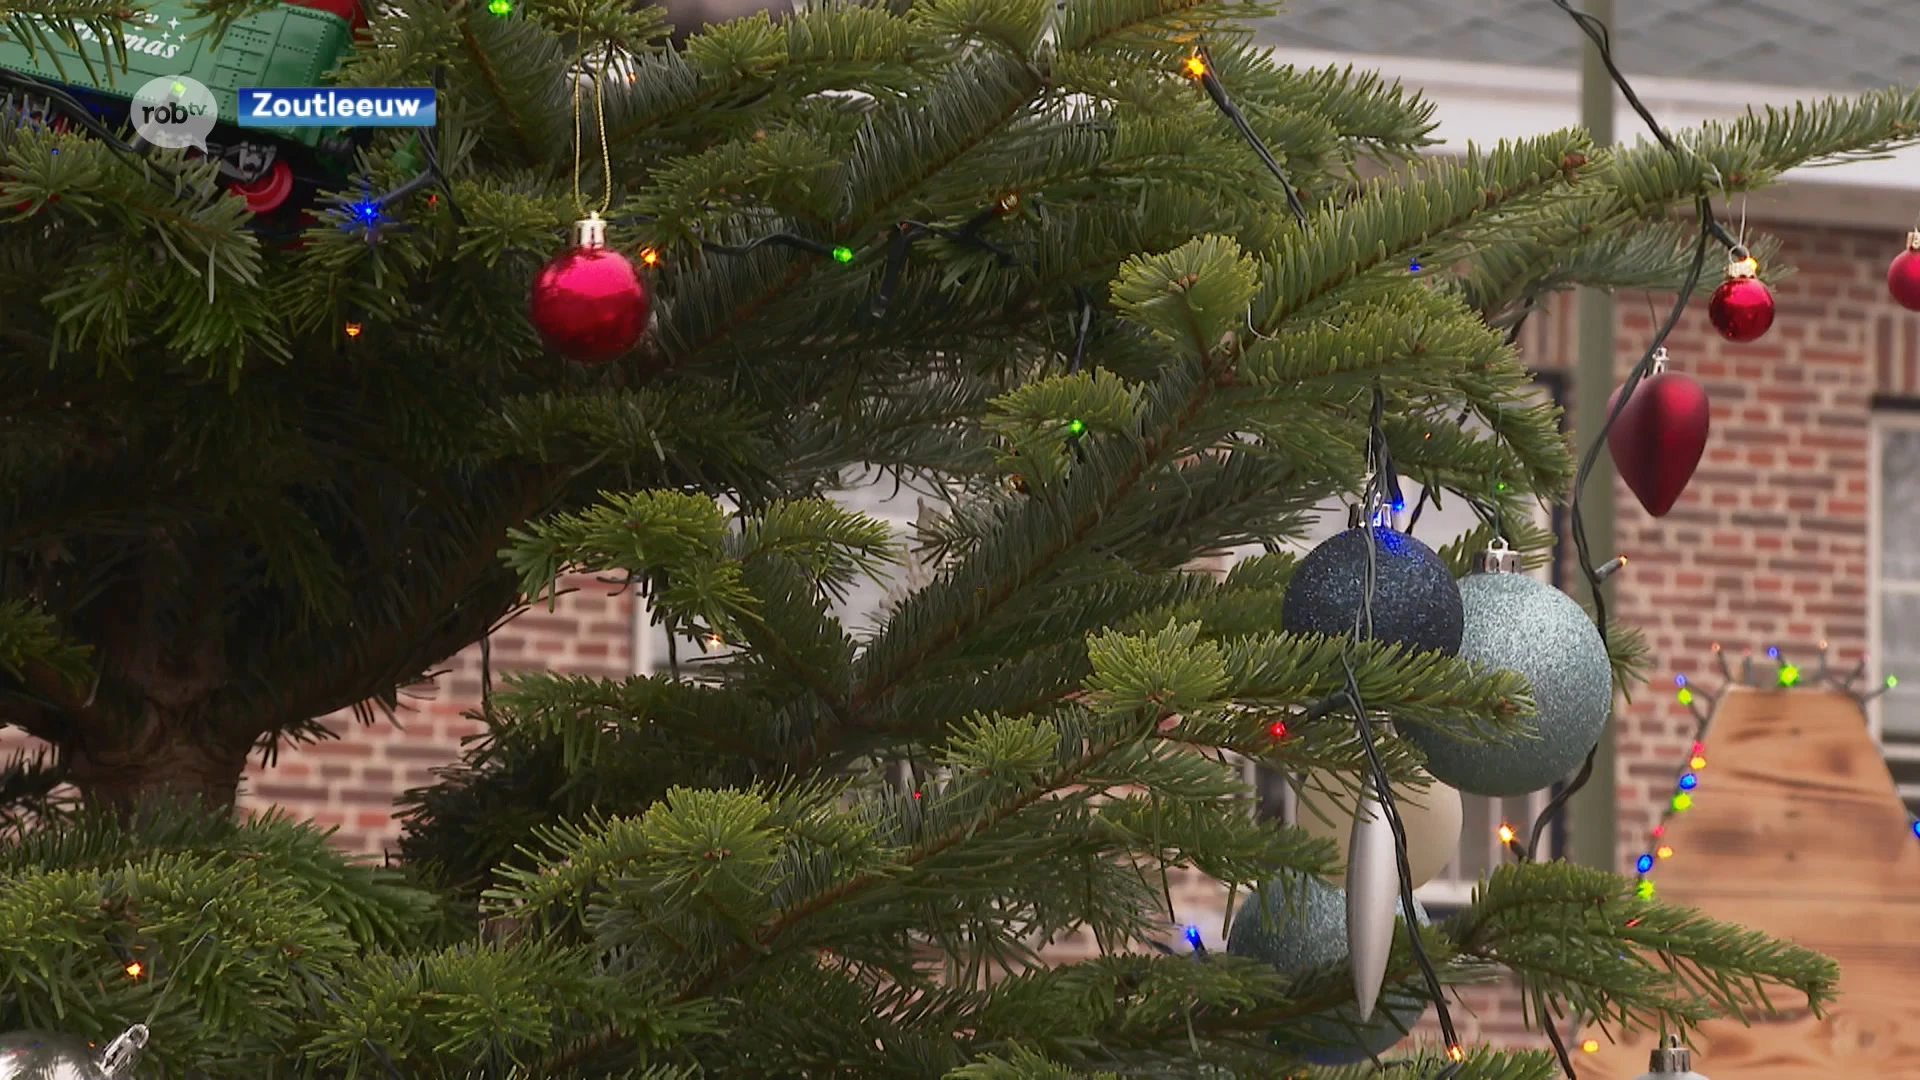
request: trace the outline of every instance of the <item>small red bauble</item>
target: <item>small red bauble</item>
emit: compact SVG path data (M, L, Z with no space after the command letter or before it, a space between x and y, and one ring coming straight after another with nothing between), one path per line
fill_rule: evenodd
M1665 370L1665 349L1656 356L1652 373L1642 380L1608 430L1608 449L1619 475L1649 514L1657 518L1670 511L1686 488L1704 452L1710 425L1710 408L1705 388L1687 375ZM1617 389L1608 404L1609 416L1620 393Z
M1725 279L1713 294L1709 306L1709 315L1713 324L1726 339L1737 342L1751 342L1762 336L1771 327L1774 317L1774 299L1769 289L1757 276L1757 263L1749 257L1735 260L1728 266Z
M574 225L575 247L551 260L534 279L530 304L530 318L550 349L570 359L590 363L606 362L630 350L646 330L651 300L639 273L625 256L605 246L605 222L595 215Z
M1888 286L1890 294L1902 306L1910 310L1920 311L1920 231L1909 233L1906 249L1894 258L1888 270Z

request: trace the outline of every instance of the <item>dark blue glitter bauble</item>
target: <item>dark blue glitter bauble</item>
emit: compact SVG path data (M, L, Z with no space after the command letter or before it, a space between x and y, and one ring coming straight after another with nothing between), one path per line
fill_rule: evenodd
M1317 878L1283 871L1261 895L1254 895L1236 912L1227 940L1227 953L1269 963L1283 975L1297 977L1347 961L1346 891ZM1426 1011L1426 1001L1414 995L1391 989L1384 993L1370 1023L1361 1023L1353 1004L1313 1017L1273 1039L1273 1046L1318 1066L1340 1066L1370 1060L1397 1044ZM1416 901L1415 914L1421 924L1428 922L1425 911ZM1403 902L1399 908L1402 921L1406 914Z
M1366 537L1371 533L1375 551L1371 619L1373 639L1405 645L1416 651L1456 655L1461 644L1464 618L1459 588L1444 562L1429 548L1409 535L1379 526L1370 530L1348 529L1313 549L1294 570L1285 595L1280 623L1286 632L1353 635L1361 607L1367 559Z

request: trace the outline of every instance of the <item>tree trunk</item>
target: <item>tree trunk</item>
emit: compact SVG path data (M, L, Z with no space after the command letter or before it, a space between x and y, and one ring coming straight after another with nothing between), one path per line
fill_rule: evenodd
M149 706L140 717L117 727L119 731L104 731L99 719L73 726L86 734L68 746L67 777L88 805L123 812L148 799L195 801L211 809L231 810L251 747L250 742L220 745L218 732L205 730L176 711Z

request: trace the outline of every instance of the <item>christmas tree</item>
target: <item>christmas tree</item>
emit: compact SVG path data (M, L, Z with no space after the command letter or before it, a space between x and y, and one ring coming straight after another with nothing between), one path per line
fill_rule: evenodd
M67 120L0 127L0 327L8 408L1 721L54 747L6 775L11 840L0 852L0 1025L106 1041L140 1023L154 1075L208 1077L874 1077L1279 1076L1391 1042L1451 984L1510 970L1548 1023L1581 1019L1679 1029L1783 995L1819 1003L1836 981L1827 959L1657 902L1606 871L1520 859L1483 880L1469 910L1382 942L1349 925L1350 946L1288 968L1269 947L1329 903L1334 845L1250 813L1240 761L1391 790L1444 744L1518 747L1543 706L1529 677L1464 655L1454 581L1496 540L1540 560L1555 540L1519 523L1572 488L1575 460L1511 346L1512 330L1547 292L1579 285L1692 290L1716 230L1686 215L1800 164L1886 150L1920 130L1920 95L1868 94L1616 150L1571 130L1429 161L1430 108L1366 72L1279 68L1234 29L1263 8L1210 0L976 0L823 4L789 18L748 17L689 36L628 3L399 0L378 10L336 76L341 86L435 86L438 126L371 134L302 226L276 226L220 190L213 162L135 148L53 86L9 76ZM515 677L486 702L487 735L438 786L412 794L402 859L375 869L283 816L236 822L230 805L248 754L323 734L314 718L353 705L373 720L402 687L577 568L620 576L675 633L725 644L721 660L651 678ZM1309 601L1286 546L1320 505L1357 504L1362 568ZM1183 940L1163 888L1168 867L1191 866L1235 887L1247 928L1228 952ZM1439 554L1388 546L1403 478L1480 508L1487 527ZM9 11L13 40L113 39L135 23L125 5L40 0ZM1545 1078L1555 1059L1442 1041L1389 1051L1421 1076ZM931 511L907 538L822 496L874 473L925 492ZM931 571L871 632L842 624L834 601L909 555ZM1400 871L1364 899L1412 906L1405 852L1373 831L1351 855ZM587 300L551 286L588 263L616 280L630 262L644 291ZM1436 594L1397 593L1404 551L1448 567ZM1097 959L1052 964L1045 947L1077 932L1099 941ZM1634 641L1613 631L1598 660L1627 682ZM1221 577L1193 568L1200 557L1265 547ZM1450 642L1422 640L1453 604ZM1353 976L1373 966L1378 1012Z

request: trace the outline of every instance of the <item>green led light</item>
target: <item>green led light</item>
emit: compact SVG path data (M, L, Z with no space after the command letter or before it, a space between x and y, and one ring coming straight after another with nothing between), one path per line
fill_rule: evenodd
M1778 675L1778 682L1781 687L1792 687L1797 683L1799 676L1799 670L1792 664L1781 664Z
M1072 437L1077 437L1084 433L1086 426L1083 420L1077 419L1073 419L1068 422L1067 428L1068 434Z
M1497 491L1503 492L1508 489L1508 484L1503 481L1501 482L1497 482L1495 486Z
M176 95L184 95L186 91L186 87L184 83L176 81L172 84L171 89L172 93Z
M851 248L844 246L837 246L832 249L832 256L835 261L844 264L852 261L854 254Z
M1887 675L1884 681L1885 686L1890 689L1896 687L1898 684L1897 676Z
M1683 687L1678 690L1676 696L1679 703L1683 705L1688 705L1692 704L1694 697L1690 689Z
M1636 894L1639 899L1651 899L1654 897L1655 889L1654 883L1649 880L1644 880L1639 881L1636 887Z
M1685 793L1679 793L1672 797L1671 805L1673 810L1677 812L1682 812L1690 808L1692 804L1692 797Z
M489 0L488 7L489 12L497 16L503 17L509 15L512 10L511 0Z

